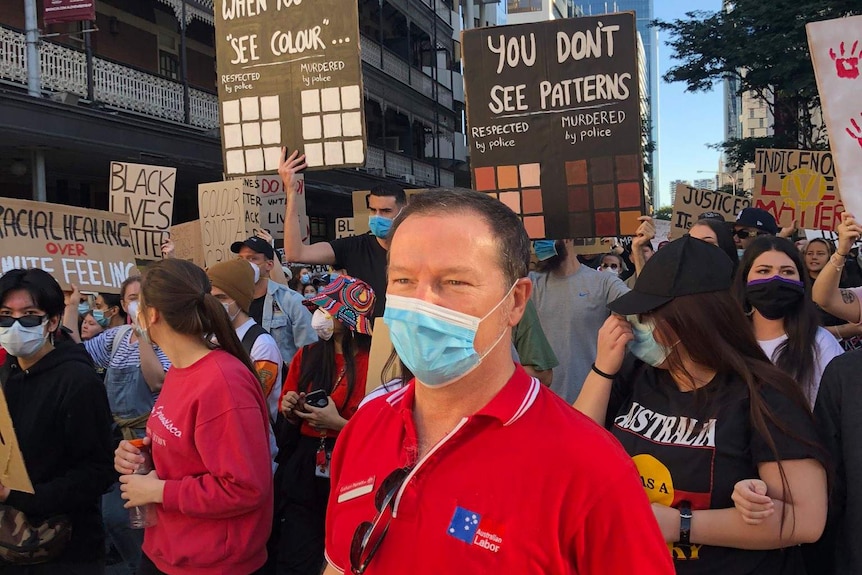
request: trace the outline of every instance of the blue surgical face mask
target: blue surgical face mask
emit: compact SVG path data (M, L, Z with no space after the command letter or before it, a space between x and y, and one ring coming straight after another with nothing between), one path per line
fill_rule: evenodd
M672 347L667 347L657 342L654 336L655 327L653 321L640 322L635 314L626 317L632 327L634 339L629 344L629 349L637 358L654 367L660 367L667 359L671 352Z
M105 313L104 310L93 309L92 313L94 320L103 328L108 326L110 322L110 318L105 317Z
M300 277L300 280L303 285L308 285L311 281L311 275L307 273L303 273Z
M376 215L371 215L369 218L369 227L373 235L378 238L385 239L388 235L392 225L393 221L392 219Z
M78 311L79 315L86 315L90 310L90 304L87 302L83 302L78 304Z
M313 298L318 294L315 293L305 293L303 296L303 298L307 300Z
M383 319L385 324L389 327L392 343L402 362L416 377L419 382L429 387L443 387L461 379L480 365L485 356L493 350L506 333L505 329L493 344L481 356L474 347L474 338L481 322L495 312L511 293L514 284L503 299L483 317L479 318L417 299L392 295L387 295L387 304Z
M745 251L746 250L739 248L737 250L737 256L741 261L745 253Z
M538 261L544 261L558 254L555 240L537 240L533 242L533 247Z

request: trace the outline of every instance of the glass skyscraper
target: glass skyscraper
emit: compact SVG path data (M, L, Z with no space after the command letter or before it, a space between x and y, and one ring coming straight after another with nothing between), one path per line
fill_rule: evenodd
M659 124L658 31L650 25L654 17L654 0L576 0L576 4L580 7L583 15L588 16L613 12L634 11L636 15L636 25L641 37L646 55L646 66L648 77L647 88L651 119L651 138L655 145L655 149L648 161L652 167L652 178L651 193L653 197L653 203L657 209L660 205L658 196L659 168Z

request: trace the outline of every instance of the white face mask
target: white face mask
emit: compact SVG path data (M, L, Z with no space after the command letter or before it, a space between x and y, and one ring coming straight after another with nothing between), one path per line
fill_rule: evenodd
M133 323L137 323L137 317L139 309L139 305L137 299L128 303L126 307L127 307L127 312L130 318Z
M26 358L34 355L41 349L47 338L47 334L44 328L47 321L47 317L41 324L33 327L23 327L17 320L11 327L0 327L0 344L10 355L21 358Z
M222 304L229 317L230 321L233 322L238 315L239 311L240 311L238 307L236 313L231 313L230 309L233 304L233 303L222 302Z
M312 327L315 331L320 339L327 341L332 337L334 330L334 318L321 309L316 309L312 317Z

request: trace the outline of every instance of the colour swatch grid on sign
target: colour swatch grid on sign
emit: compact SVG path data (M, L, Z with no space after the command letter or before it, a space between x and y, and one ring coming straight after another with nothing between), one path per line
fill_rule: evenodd
M619 156L606 156L565 162L569 229L585 236L598 237L628 235L638 227L638 219L641 215L641 179L640 159L638 155L623 155Z
M475 188L479 191L485 192L498 199L519 215L530 238L540 239L545 237L545 223L543 215L543 205L541 185L541 166L538 162L528 164L480 167L474 169Z
M632 234L639 224L638 219L642 214L641 207L640 158L636 155L609 156L565 162L565 173L568 227L579 237L600 237ZM549 204L547 194L554 192L541 186L541 164L529 164L477 167L473 172L476 190L487 193L500 200L520 216L530 239L546 238L545 206Z

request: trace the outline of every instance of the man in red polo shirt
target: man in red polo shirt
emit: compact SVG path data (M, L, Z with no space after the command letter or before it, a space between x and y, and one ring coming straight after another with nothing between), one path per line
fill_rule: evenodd
M394 224L391 240L385 320L398 354L417 379L401 390L373 401L358 411L339 437L331 463L332 486L326 525L327 575L339 573L435 575L443 573L544 574L673 574L670 556L630 458L606 431L581 415L510 361L511 328L519 322L532 288L526 272L530 245L518 217L500 202L469 190L437 190L416 195Z

